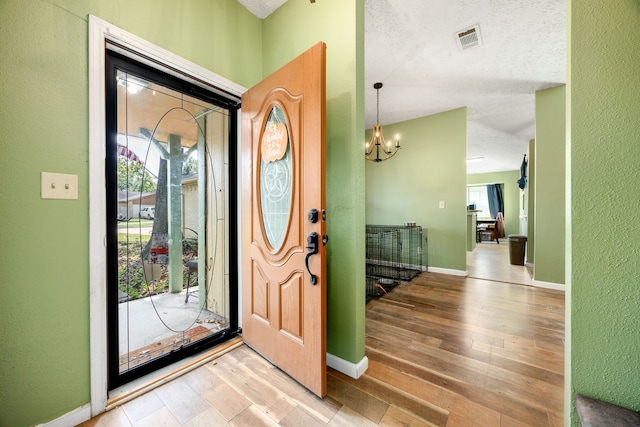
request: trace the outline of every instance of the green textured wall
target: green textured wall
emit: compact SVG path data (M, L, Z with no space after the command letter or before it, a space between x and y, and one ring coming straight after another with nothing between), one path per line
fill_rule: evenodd
M327 305L327 352L356 364L364 357L365 286L364 281L364 160L360 144L364 139L363 77L364 73L363 28L364 10L363 0L323 0L312 4L307 1L288 1L264 21L264 76L268 75L319 41L324 41L327 46L327 175L326 180L327 202L327 231L330 238L327 248L328 288Z
M570 169L571 206L570 211L570 274L567 325L567 370L566 405L573 408L573 394L580 393L640 411L639 387L640 381L640 294L638 277L640 253L640 214L637 189L640 182L640 106L638 60L640 56L640 3L636 0L621 0L614 2L603 0L568 0L570 28L567 83L569 132L571 136ZM571 426L579 426L578 418L574 411L566 411L566 416L571 415Z
M193 62L246 87L250 87L261 79L262 43L261 44L262 22L236 1L232 0L160 0L113 0L93 0L90 4L95 4L95 9L91 13L106 21ZM76 0L80 5L88 2ZM85 21L87 16L80 15ZM65 0L56 0L61 4Z
M109 0L91 1L4 1L0 3L0 74L3 80L0 90L0 141L2 153L0 157L0 332L0 427L21 427L49 421L89 403L90 397L89 306L88 103L88 14L93 14L246 86L261 80L261 22L235 1L189 1L173 2ZM41 200L40 195L40 175L42 171L76 174L79 178L79 200Z
M537 168L535 189L536 193L535 238L536 236L534 280L561 284L565 284L565 167L566 137L565 102L566 94L565 85L536 92L536 153L535 157Z
M535 242L536 244L535 233L536 208L535 204L536 178L536 169L535 140L529 140L528 173L528 184L526 190L528 200L527 205L528 226L526 250L526 264L535 264Z
M446 112L385 126L383 131L388 135L400 134L403 149L392 159L380 163L366 162L366 224L402 225L405 221L414 221L425 229L428 240L428 262L429 266L462 271L466 271L466 132L467 112L466 107ZM445 201L445 209L439 209L439 201ZM362 142L359 148L363 151Z
M520 202L522 192L518 186L517 181L520 177L520 170L512 171L467 175L467 185L477 184L504 183L504 219L505 235L514 234L520 234L519 230Z

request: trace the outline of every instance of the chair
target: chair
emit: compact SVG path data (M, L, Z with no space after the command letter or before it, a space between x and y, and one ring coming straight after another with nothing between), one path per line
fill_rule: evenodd
M189 302L188 301L189 295L190 278L192 273L196 273L196 279L197 281L198 267L198 261L197 259L193 259L188 261L187 260L186 265L188 270L187 281L187 286L186 290L185 303Z
M484 224L478 225L476 230L477 234L477 243L483 242L483 238L486 234L488 236L489 240L494 241L494 239L498 245L499 241L497 230L497 220L492 224Z
M484 233L486 233L488 229L488 225L484 224L478 224L476 228L476 243L480 243L482 242Z

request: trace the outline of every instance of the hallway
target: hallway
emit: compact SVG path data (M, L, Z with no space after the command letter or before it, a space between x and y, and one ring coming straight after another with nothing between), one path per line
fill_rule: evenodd
M509 241L506 237L501 239L499 244L485 241L477 244L475 250L466 252L468 277L503 282L527 285L532 285L533 272L531 267L510 264L509 245Z

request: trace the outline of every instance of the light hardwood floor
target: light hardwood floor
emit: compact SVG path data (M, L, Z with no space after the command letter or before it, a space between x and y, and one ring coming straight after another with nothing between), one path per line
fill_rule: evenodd
M366 351L370 369L357 381L329 368L328 375L328 397L320 400L244 345L197 369L134 400L82 424L81 426L302 426L380 426L513 427L561 426L563 422L563 393L564 293L496 281L423 273L410 282L402 284L385 296L368 304L366 312Z
M510 283L532 285L532 269L529 267L510 264L509 243L508 238L501 238L499 244L492 242L486 242L478 243L474 251L467 252L467 266L468 276L474 278L479 278Z

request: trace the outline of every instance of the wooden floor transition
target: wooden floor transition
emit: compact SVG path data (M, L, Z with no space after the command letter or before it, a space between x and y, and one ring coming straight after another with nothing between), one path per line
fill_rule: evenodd
M481 278L496 281L501 281L509 283L531 285L533 282L532 277L533 273L532 268L519 265L512 265L510 262L510 255L509 242L508 238L503 238L499 244L494 242L486 241L477 244L475 249L466 253L468 277L477 278Z
M366 354L369 360L369 370L357 381L329 368L328 375L328 397L320 400L244 345L195 370L104 414L85 422L81 426L306 426L362 426L531 427L563 425L564 292L488 280L423 273L410 282L402 284L383 297L368 304L366 312Z

